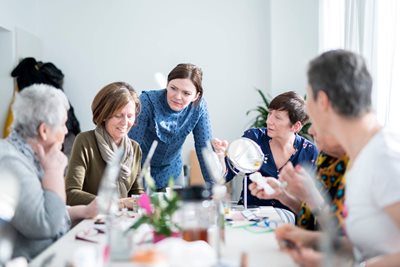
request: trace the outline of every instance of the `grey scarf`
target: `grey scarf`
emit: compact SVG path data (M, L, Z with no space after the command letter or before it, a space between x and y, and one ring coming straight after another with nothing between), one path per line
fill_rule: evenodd
M131 174L131 170L133 162L133 149L132 144L128 136L125 136L122 140L121 144L124 152L121 163L121 170L118 178L116 184L119 194L120 198L127 197L129 192L130 188L129 178ZM113 140L104 127L96 127L95 131L95 135L100 151L103 160L107 163L110 161L116 151L117 151L118 147Z
M43 169L40 163L30 145L26 143L25 139L23 138L13 129L10 134L7 138L7 141L10 143L20 152L30 161L32 162L32 166L34 166L35 170L36 173L40 180L41 181L43 177L44 173Z

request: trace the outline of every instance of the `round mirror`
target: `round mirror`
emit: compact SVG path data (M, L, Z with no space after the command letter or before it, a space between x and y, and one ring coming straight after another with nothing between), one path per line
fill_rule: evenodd
M232 164L231 169L235 172L239 172L243 174L248 174L253 173L257 171L261 168L263 160L264 160L264 155L261 149L257 143L252 140L248 138L243 137L232 142L228 147L227 151L228 163Z

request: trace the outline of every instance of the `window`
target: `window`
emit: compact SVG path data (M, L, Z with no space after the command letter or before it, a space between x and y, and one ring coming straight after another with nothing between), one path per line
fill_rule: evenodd
M378 118L382 124L400 131L400 124L395 121L400 115L400 104L395 103L400 97L400 3L396 0L387 0L383 1L373 0L322 0L320 3L320 52L337 48L345 48L362 54L365 58L374 79L373 98L373 105L376 111Z

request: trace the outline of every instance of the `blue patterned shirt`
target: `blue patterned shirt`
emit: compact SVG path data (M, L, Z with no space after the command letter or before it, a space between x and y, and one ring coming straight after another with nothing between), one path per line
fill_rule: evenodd
M252 128L244 132L243 136L255 141L260 147L264 155L264 160L259 172L265 177L271 177L278 178L279 172L275 163L269 143L271 139L267 134L267 128ZM318 155L318 150L314 144L297 134L293 145L295 149L295 153L290 157L289 161L295 166L301 162L303 166L307 165L315 168L315 162ZM248 205L267 206L272 206L280 208L290 209L282 204L277 200L263 200L251 195L250 191L247 187L247 193ZM235 173L229 168L225 179L229 181L235 177ZM243 199L243 189L242 191L239 203L242 203ZM249 185L251 182L247 177Z
M170 108L167 102L166 93L166 89L158 90L144 91L140 96L142 108L135 126L129 131L129 137L136 141L140 144L143 153L142 164L146 158L153 140L158 140L158 145L151 162L151 173L155 181L157 189L166 187L171 176L176 179L181 174L182 168L182 146L187 136L192 132L194 137L196 152L205 181L210 185L211 181L206 169L202 154L202 148L205 147L212 137L209 116L205 100L202 97L198 104L191 103L189 106L180 111L175 111Z

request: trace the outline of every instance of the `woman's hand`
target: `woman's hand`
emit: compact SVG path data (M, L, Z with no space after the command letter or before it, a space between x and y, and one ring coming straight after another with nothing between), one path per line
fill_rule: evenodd
M97 201L97 197L87 205L86 204L85 208L82 220L83 219L87 219L96 217L98 213Z
M229 143L225 140L221 140L217 138L215 138L211 140L211 143L216 154L219 160L222 167L222 174L225 173L227 168L225 162L226 151L228 147Z
M73 225L74 225L84 219L90 219L96 217L98 213L97 200L97 196L95 199L91 201L88 205L84 205L68 206L68 211L72 224Z
M132 197L126 197L128 198L123 198L119 199L118 203L119 207L120 210L126 208L129 210L134 210L134 207L138 206L137 199Z
M224 158L226 155L226 151L228 147L229 144L227 140L221 140L217 138L215 138L211 140L211 142L216 154L217 154L219 158Z
M267 183L273 188L275 192L271 194L269 194L266 192L255 183L254 182L249 185L249 191L250 189L252 195L256 196L257 198L269 200L272 199L277 199L283 204L289 207L292 211L296 213L300 210L301 206L301 202L296 198L285 190L282 185L282 183L275 178L271 177L263 177L265 178Z
M61 143L57 142L54 143L46 153L42 145L37 142L30 142L31 148L35 153L45 173L49 171L56 172L64 177L64 171L67 165L68 160L64 153L61 151L62 145Z
M58 142L54 143L46 153L42 145L37 142L33 141L29 141L30 146L35 153L38 160L43 169L44 173L42 180L42 185L45 190L52 191L59 195L65 204L66 198L64 172L68 162L67 158L61 150L61 144Z
M323 262L323 254L313 249L309 248L299 247L301 248L293 249L284 249L284 251L288 253L297 264L302 267L317 267L322 266ZM334 264L331 266L341 266L339 265L334 265Z
M275 234L279 244L282 244L282 240L289 241L297 247L302 247L313 248L317 247L320 237L320 232L305 230L303 229L291 224L285 224L280 226L275 230ZM284 247L280 247L283 249Z
M311 209L314 209L321 206L324 202L323 198L316 187L315 180L313 177L308 174L306 170L299 165L293 167L292 163L288 162L282 169L280 173L279 178L282 182L286 182L287 186L285 190L291 195L303 202L305 202L309 205Z
M256 196L257 198L269 200L270 199L274 199L281 200L284 195L286 194L282 188L281 187L279 182L275 178L271 177L263 177L265 178L267 183L273 188L275 192L271 194L269 194L266 192L261 188L254 182L250 183L249 187L249 191L250 189L252 195Z
M320 235L318 232L314 232L302 229L298 227L291 224L285 224L280 226L275 230L275 234L279 244L281 250L287 252L292 258L299 266L307 266L312 267L321 266L322 262L322 254L314 250L314 247L316 247L319 241Z
M305 230L290 224L285 224L280 226L275 230L275 234L281 249L289 254L295 262L301 266L307 266L311 267L322 266L324 260L329 260L332 266L350 266L354 262L351 244L347 238L339 238L340 245L338 246L342 249L336 251L329 259L323 259L325 252L321 252L317 251L321 237L321 232ZM378 266L392 266L386 264Z

